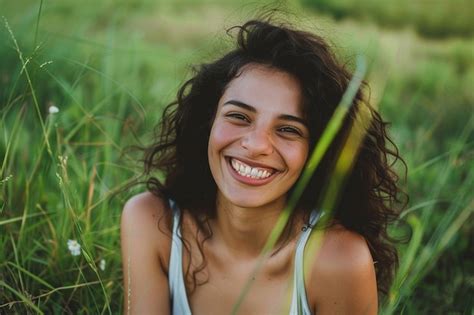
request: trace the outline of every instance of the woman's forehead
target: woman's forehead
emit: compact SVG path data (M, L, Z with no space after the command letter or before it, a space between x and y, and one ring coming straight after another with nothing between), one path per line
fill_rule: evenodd
M242 69L239 73L228 85L223 94L219 102L219 107L230 100L238 101L249 105L257 109L272 108L276 110L284 111L294 115L302 116L302 102L303 100L301 87L297 78L290 74L279 69L265 65L255 64L249 64Z

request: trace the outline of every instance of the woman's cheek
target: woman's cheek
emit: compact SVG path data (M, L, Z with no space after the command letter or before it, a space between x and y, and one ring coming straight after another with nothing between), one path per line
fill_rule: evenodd
M211 131L210 142L215 145L225 145L233 141L238 138L240 133L242 132L241 129L228 123L222 122L216 122Z
M310 146L305 143L299 142L296 142L292 143L286 143L287 147L284 152L288 152L287 156L286 157L287 163L291 164L294 169L299 169L301 172L304 167L308 158L309 151L309 147Z

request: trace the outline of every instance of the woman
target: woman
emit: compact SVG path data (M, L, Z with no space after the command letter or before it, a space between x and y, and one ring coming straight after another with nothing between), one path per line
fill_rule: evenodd
M148 181L149 192L134 197L125 204L122 220L122 241L126 311L135 314L229 314L254 268L264 245L295 184L300 176L310 153L322 133L348 85L351 75L339 64L323 39L315 35L265 21L250 21L237 28L237 47L218 60L200 66L193 77L182 86L175 101L164 110L156 143L147 150L145 161L146 174L159 170L166 176L164 183L152 176ZM397 253L387 234L387 224L398 216L392 205L397 200L397 177L386 160L390 155L398 159L398 153L387 148L386 124L364 99L360 89L342 128L314 174L270 256L265 259L248 294L238 308L238 314L377 314L378 292L386 293L397 263ZM369 109L372 118L358 155L329 224L325 226L321 246L303 274L303 251L309 234L322 212L315 208L328 181L338 154L360 109Z

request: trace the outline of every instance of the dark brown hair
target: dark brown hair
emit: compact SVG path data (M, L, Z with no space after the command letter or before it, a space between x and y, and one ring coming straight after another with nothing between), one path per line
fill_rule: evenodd
M304 98L304 112L310 128L310 147L313 148L326 126L349 83L352 74L340 64L326 42L319 36L284 25L260 20L253 20L232 29L237 30L237 43L235 48L217 60L196 66L193 77L184 83L177 93L177 100L166 107L157 130L156 142L147 149L145 157L145 172L148 176L147 185L149 190L155 194L172 199L192 216L207 238L213 237L207 221L215 216L216 185L209 169L207 150L209 135L218 102L229 82L236 77L244 66L251 63L261 64L287 72L299 80ZM398 177L392 168L394 162L400 158L396 147L387 135L387 124L364 98L363 90L359 89L342 128L315 172L300 201L298 208L307 218L309 213L316 205L330 176L336 159L359 110L364 107L371 112L371 121L357 157L341 194L342 198L333 212L335 221L365 237L374 260L379 293L387 293L398 261L397 250L387 232L387 226L399 216L395 207L399 202L400 189L397 185ZM156 170L161 171L166 179L163 183L150 174ZM193 285L197 285L195 273L205 268L205 263L192 275Z

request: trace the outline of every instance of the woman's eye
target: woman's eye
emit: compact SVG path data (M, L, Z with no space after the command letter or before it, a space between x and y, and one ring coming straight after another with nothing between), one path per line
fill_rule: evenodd
M281 132L287 134L297 135L301 136L302 134L298 129L293 127L286 126L278 129Z
M230 113L225 116L229 117L233 119L240 120L247 122L249 122L250 121L248 117L246 115L239 113Z

